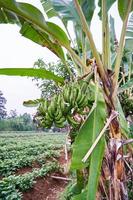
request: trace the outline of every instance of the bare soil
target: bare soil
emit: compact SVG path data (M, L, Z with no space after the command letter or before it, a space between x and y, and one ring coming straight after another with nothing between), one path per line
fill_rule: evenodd
M61 192L63 192L63 191L66 186L68 182L67 182L63 180L55 179L51 178L51 176L46 177L48 178L40 179L40 178L36 180L36 182L33 188L28 191L24 193L23 194L23 200L58 200ZM50 175L59 176L64 176L61 174L57 173L56 174L52 174Z
M63 192L68 183L68 181L63 180L59 179L55 179L50 176L66 177L67 179L68 175L67 173L66 175L66 171L65 167L67 166L67 163L65 159L64 151L62 151L61 154L60 158L58 159L60 166L62 166L64 169L64 173L58 172L53 173L48 176L44 178L40 178L36 179L36 183L34 184L33 188L23 193L23 200L59 200L60 193ZM27 172L28 169L23 169ZM21 172L22 172L22 175L24 171L18 171ZM31 171L32 169L32 168L28 170Z

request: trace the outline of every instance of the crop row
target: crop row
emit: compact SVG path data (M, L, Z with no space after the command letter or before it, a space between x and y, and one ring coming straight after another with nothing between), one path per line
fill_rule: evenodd
M56 143L62 143L64 141L65 135L65 134L56 135L56 134L29 134L24 135L22 134L14 134L6 135L6 134L4 135L0 134L0 146L6 145L9 144L17 144L18 142L22 143L20 142L33 142L31 141L35 142L35 141L39 142L39 141L41 142L42 140L47 142L48 140L51 143L53 143L54 140Z
M35 169L30 173L25 173L27 174L17 176L13 175L3 179L0 182L0 199L5 200L20 200L22 198L22 194L20 192L26 191L27 189L32 188L33 184L35 183L35 179L39 177L44 177L53 171L59 170L59 167L57 163L55 162L51 162L53 163L48 163L44 165L43 165L41 169Z
M29 143L23 144L23 143L15 145L11 145L11 144L6 146L0 147L0 154L1 156L4 152L8 152L11 151L9 152L16 150L14 151L18 151L23 150L27 148L28 149L33 148L31 149L35 148L39 147L37 148L52 149L60 149L62 145L62 144L55 143L55 145L53 144L49 144L45 142L37 143L39 142L32 142L34 143Z
M48 150L41 154L28 156L24 154L22 155L17 158L9 159L5 159L5 160L0 162L0 175L3 176L8 176L10 175L18 169L19 169L26 166L32 166L33 162L35 161L41 165L42 164L46 163L46 160L49 158L55 158L59 157L60 153L60 151L58 151Z
M14 148L14 149L9 151L8 149L4 149L6 150L2 152L0 152L0 160L4 161L5 159L9 159L18 158L22 156L23 155L27 156L31 156L33 155L35 156L43 153L47 151L57 150L57 151L63 146L61 145L54 145L56 146L51 145L47 145L43 146L45 145L41 146L42 145L38 146L24 148L20 150L17 149L19 148Z

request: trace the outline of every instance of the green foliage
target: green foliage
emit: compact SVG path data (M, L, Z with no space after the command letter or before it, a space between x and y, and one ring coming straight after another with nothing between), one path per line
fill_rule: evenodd
M48 174L54 171L59 171L60 168L56 160L56 158L60 155L60 151L65 141L65 135L59 135L53 134L49 135L38 133L39 134L34 133L10 134L3 133L5 134L0 134L0 176L8 176L0 180L0 199L5 200L19 200L23 198L20 192L22 192L32 188L38 177L44 177ZM29 165L33 167L32 172L26 173L22 175L12 175L13 172L20 168L25 166L29 166ZM40 168L36 168L32 165L35 160L39 164ZM49 157L51 161L48 161Z
M69 75L67 70L64 64L60 61L59 61L55 63L50 63L46 64L42 59L38 59L34 64L34 68L45 69L54 73L54 74L64 78L65 80L68 79L68 80L70 79L70 75ZM37 85L40 89L42 93L41 92L41 97L45 98L49 98L60 90L59 86L52 80L42 80L40 81L39 79L35 78L32 80L37 81ZM72 62L68 62L68 64L73 72Z
M52 140L51 141L51 136L42 135L38 135L30 133L28 135L23 133L22 137L19 133L13 136L13 138L9 135L5 135L2 138L0 134L0 176L8 176L12 174L18 169L28 166L32 166L33 162L37 162L40 166L45 163L48 158L54 159L59 157L60 149L62 146L61 142L63 141L63 137L61 135L58 139L57 135L53 136L56 142L55 146ZM49 140L50 144L48 142Z
M30 115L30 114L25 113L22 115L17 116L12 116L2 120L0 120L0 131L29 131L36 130L36 127L34 123L33 125L33 120Z
M40 78L45 79L43 78L50 79L51 79L57 82L63 83L63 78L59 77L56 75L55 75L51 72L44 69L40 69L26 68L1 68L0 70L0 74L3 75L17 76L21 76L34 77Z
M72 163L71 168L74 169L81 169L87 166L88 166L88 161L85 165L82 161L83 158L93 143L97 136L97 134L99 134L104 125L104 122L106 115L104 108L105 110L105 103L102 96L101 92L99 91L97 95L98 95L96 101L96 107L93 112L89 115L88 115L87 119L79 131L78 135L77 136L73 145L73 150ZM95 90L96 90L95 86L90 89ZM103 143L102 141L101 139L101 143ZM99 123L96 122L98 121ZM80 146L79 144L80 142Z
M20 21L20 23L24 24L24 22L29 22L34 25L35 30L41 30L41 32L44 32L50 35L55 40L59 41L62 45L69 46L69 41L64 31L58 26L52 23L46 22L44 17L42 13L36 8L30 4L26 3L19 3L15 1L5 0L7 1L0 1L0 7L3 9L7 9L9 13L12 12L17 16Z
M111 7L116 1L117 0L108 0L107 2L106 0L106 5L107 9L106 7L108 13L108 11L109 11ZM98 3L98 5L100 8L99 14L101 18L102 10L102 0L99 0Z
M122 20L124 20L126 16L127 10L127 8L130 2L129 0L125 1L121 0L118 0L118 6L119 14ZM133 5L132 3L132 7L130 13L133 9Z
M47 174L51 172L59 169L58 164L54 162L52 163L48 163L45 165L44 165L39 169L34 169L33 172L24 174L25 175L11 176L6 177L8 178L3 178L0 182L0 197L1 197L6 200L6 199L10 199L15 200L21 199L20 192L16 192L18 191L15 189L19 189L19 191L25 191L33 187L34 182L35 184L35 179L39 177L43 177L47 175Z
M81 169L87 167L89 164L89 175L87 189L87 198L90 199L95 199L97 190L99 176L103 157L104 153L104 138L101 138L101 139L93 151L90 158L89 157L89 162L83 163L82 160L84 156L85 156L87 152L93 144L96 138L104 126L104 123L106 118L105 107L105 103L102 95L101 92L96 90L96 107L88 117L87 119L79 131L79 132L77 136L73 145L73 151L71 169ZM84 194L80 194L83 195L84 197Z
M6 100L4 96L3 95L2 91L0 91L0 124L2 119L6 118L7 115L5 106L6 102Z
M21 193L17 191L15 187L12 183L5 180L6 181L0 181L0 199L5 200L21 200L22 195L21 194Z

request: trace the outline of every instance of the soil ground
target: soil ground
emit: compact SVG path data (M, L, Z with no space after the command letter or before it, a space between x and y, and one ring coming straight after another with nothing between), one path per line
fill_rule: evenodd
M48 177L44 179L37 179L35 185L34 183L34 187L30 190L24 193L23 196L23 200L59 200L60 193L63 192L63 191L66 186L68 182L64 181L65 180L60 180L54 179L49 176L50 177ZM57 174L53 174L51 175L58 176L63 176L60 174L55 173Z
M59 179L55 179L50 176L67 177L69 177L65 174L60 172L55 172L44 178L39 178L37 179L35 184L34 184L33 188L23 193L23 200L59 200L59 195L60 197L61 192L63 192L68 183L68 181L63 180ZM60 158L58 160L61 167L65 168L66 164L66 162L64 152L62 152ZM26 169L22 169L17 173L22 174L23 174L29 171L31 171L31 168L24 168Z

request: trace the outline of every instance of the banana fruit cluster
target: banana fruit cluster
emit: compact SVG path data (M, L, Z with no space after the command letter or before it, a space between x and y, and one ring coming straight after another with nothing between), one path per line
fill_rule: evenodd
M55 94L51 99L52 100L45 100L41 102L40 101L36 118L39 122L40 126L47 127L45 128L50 128L53 124L57 127L62 128L68 123L73 127L79 127L80 123L81 122L76 121L74 117L74 113L78 113L83 114L83 111L86 106L88 106L88 100L89 92L88 83L85 81L82 80L78 81L65 84L62 89L62 90L59 94Z

